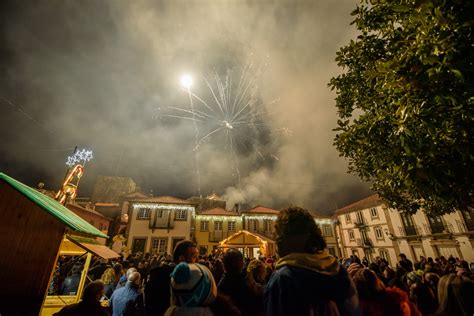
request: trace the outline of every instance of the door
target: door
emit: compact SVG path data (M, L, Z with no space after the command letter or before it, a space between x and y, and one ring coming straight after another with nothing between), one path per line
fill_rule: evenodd
M137 238L133 240L132 251L132 253L142 252L143 253L145 252L146 240L145 238Z

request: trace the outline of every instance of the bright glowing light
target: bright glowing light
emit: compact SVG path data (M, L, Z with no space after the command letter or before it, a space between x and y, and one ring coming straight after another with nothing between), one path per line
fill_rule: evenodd
M192 78L189 74L186 74L182 76L180 80L180 83L183 88L190 89L193 83L193 79Z
M73 156L68 156L66 164L70 167L71 167L77 164L84 164L92 159L93 157L92 151L87 151L89 150L81 149L83 150L76 151Z

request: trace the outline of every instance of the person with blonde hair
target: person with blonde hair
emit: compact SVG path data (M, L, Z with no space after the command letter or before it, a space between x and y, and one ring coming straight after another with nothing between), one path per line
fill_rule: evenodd
M435 316L446 316L450 315L465 316L470 316L474 315L474 283L466 277L451 274L441 277L438 283L438 296L439 306Z
M100 280L104 283L105 288L104 289L104 295L108 298L110 298L115 288L115 272L113 268L107 268L102 275Z

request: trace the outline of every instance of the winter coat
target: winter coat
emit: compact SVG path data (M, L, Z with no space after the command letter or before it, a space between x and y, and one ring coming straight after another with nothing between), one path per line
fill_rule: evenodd
M360 315L356 290L347 272L338 262L335 258L325 251L316 254L302 253L293 253L280 259L277 263L276 270L271 277L265 289L264 298L265 315L272 316L297 315Z
M127 282L125 286L121 288L114 291L110 299L110 307L112 311L112 316L129 316L142 314L144 313L143 300L143 295L139 291L137 286L131 282Z
M234 305L240 310L242 316L248 316L261 315L263 311L263 297L254 291L252 287L249 286L245 273L233 274L224 273L222 278L218 285L218 292L229 297Z
M385 292L379 296L368 299L361 299L360 303L362 315L373 316L421 316L421 314L413 303L409 299L407 294L403 291L397 288L387 288Z
M181 307L173 305L168 308L164 315L165 316L214 316L214 315L209 307L201 307L203 306L195 307Z

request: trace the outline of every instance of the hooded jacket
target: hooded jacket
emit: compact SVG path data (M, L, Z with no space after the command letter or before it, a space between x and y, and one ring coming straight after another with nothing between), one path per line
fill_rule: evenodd
M265 289L264 297L265 305L265 315L279 316L288 315L360 315L357 294L354 286L346 271L333 256L329 255L327 251L314 254L304 253L292 253L282 258L277 262L275 271Z

